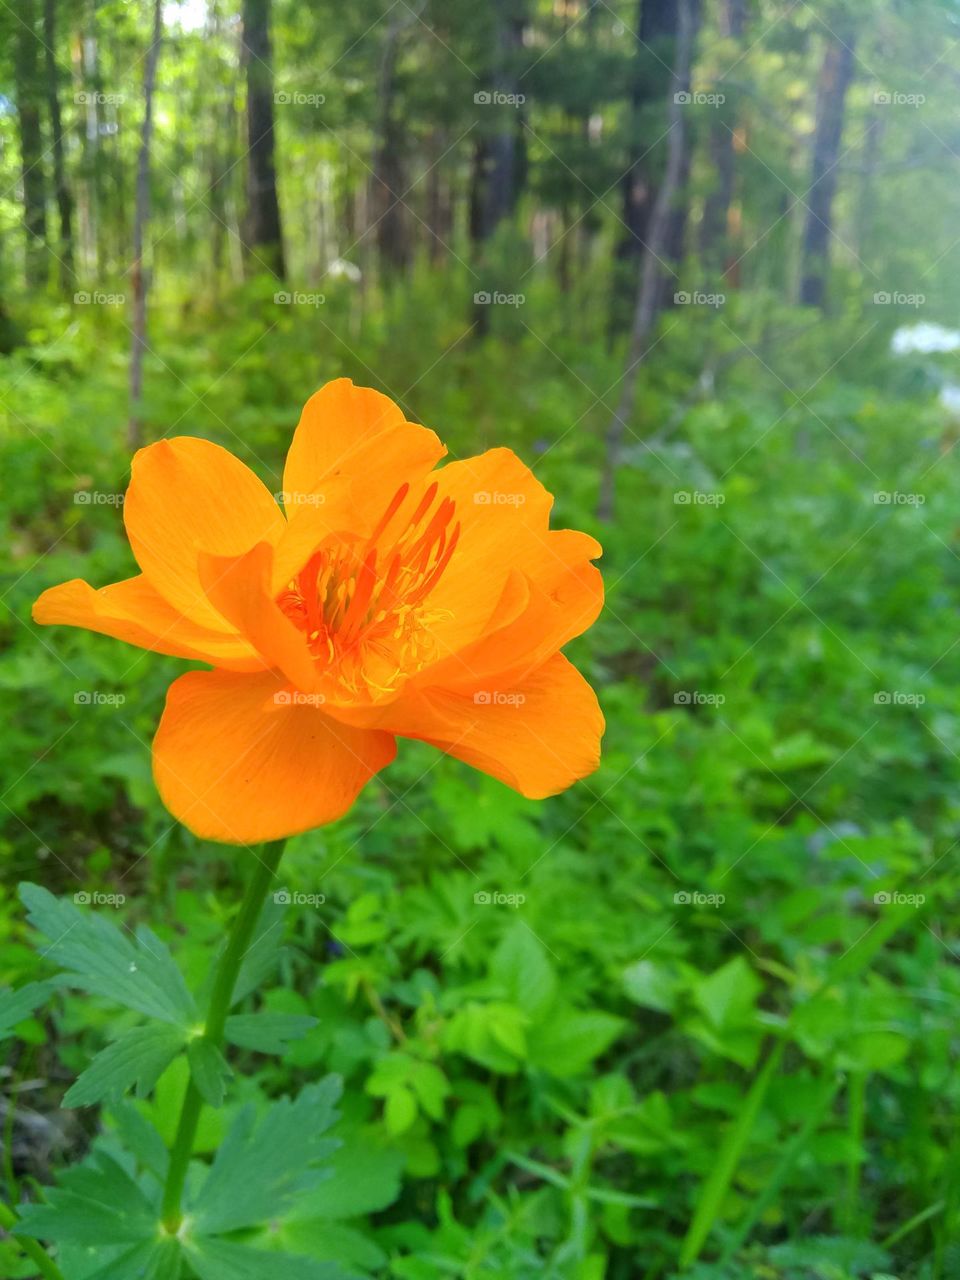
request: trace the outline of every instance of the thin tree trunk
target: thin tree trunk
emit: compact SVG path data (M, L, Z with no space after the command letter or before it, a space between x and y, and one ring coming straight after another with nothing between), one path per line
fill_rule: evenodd
M832 210L837 181L837 169L845 114L846 96L854 75L854 34L851 28L843 26L839 35L829 34L819 79L810 189L807 198L807 213L801 260L800 303L824 308L829 264L829 243L832 233Z
M662 279L660 261L665 249L671 209L679 188L685 162L686 140L683 105L677 98L689 91L693 27L692 0L678 0L678 22L675 54L668 94L668 127L666 168L649 221L632 326L630 344L618 404L607 430L605 459L598 504L598 517L610 521L614 511L616 473L625 432L634 407L637 373L645 358L647 342L657 317L657 301Z
M51 126L54 185L59 217L59 241L56 252L59 262L61 288L66 292L71 289L75 277L72 221L73 202L65 171L63 133L59 93L59 76L56 58L56 0L44 0L44 38L46 58L47 98Z
M701 225L700 248L703 261L708 268L719 270L729 255L730 210L735 186L736 170L734 136L736 113L726 103L717 109L717 118L712 125L709 140L710 167L715 175L715 184L705 200ZM746 25L746 11L745 0L725 0L721 10L720 27L722 36L741 43Z
M501 97L495 107L502 127L493 135L490 144L491 165L487 184L484 214L481 231L482 238L489 238L503 219L513 214L521 194L526 174L526 155L522 105L517 100L520 95L519 55L522 51L526 19L523 11L513 13L511 4L505 3L497 4L496 46L494 68L494 90Z
M662 117L659 112L671 74L663 69L673 67L678 25L678 0L637 0L635 27L636 50L633 61L629 111L629 165L621 180L622 214L614 257L608 333L611 342L629 323L637 266L643 257L648 229L660 181Z
M248 144L249 152L248 177L248 210L246 240L247 251L281 280L285 277L285 267L280 209L277 191L275 157L273 68L270 29L271 0L243 0L243 55L246 68Z
M25 277L29 286L43 286L48 278L46 210L46 189L40 108L43 95L37 54L40 44L34 0L20 0L17 28L18 37L14 63L20 138L24 214L23 221L26 236Z
M130 418L128 426L128 444L131 449L137 449L141 443L142 427L141 417L142 405L143 359L146 346L146 306L149 281L143 265L144 236L149 222L150 202L150 167L153 120L153 101L157 67L162 36L162 0L154 0L153 30L151 43L147 53L144 77L144 115L138 160L133 241L134 248L131 272L133 295L133 336L130 371Z
M410 250L406 213L402 200L405 185L403 157L406 131L396 112L396 70L401 33L410 22L410 10L394 18L388 26L381 58L378 85L378 135L374 158L371 196L380 271L402 270L408 263Z

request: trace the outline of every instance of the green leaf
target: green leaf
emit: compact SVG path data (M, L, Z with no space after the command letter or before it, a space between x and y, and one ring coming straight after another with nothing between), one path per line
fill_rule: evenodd
M252 943L245 954L232 994L231 1007L239 1003L247 996L261 987L277 966L283 941L286 916L284 905L268 897L259 919Z
M624 1019L599 1011L579 1012L561 1007L554 1010L549 1023L529 1032L530 1062L557 1077L567 1077L586 1069L593 1060L606 1050L627 1025Z
M221 1234L253 1226L281 1216L300 1194L328 1175L326 1170L317 1167L337 1146L322 1136L336 1118L335 1105L342 1089L338 1077L328 1077L321 1083L306 1087L295 1100L282 1099L271 1106L258 1119L252 1106L242 1108L215 1155L213 1164L190 1212L197 1232L202 1235Z
M737 956L712 974L696 983L693 990L694 1001L716 1027L721 1029L741 1024L751 1017L756 998L762 988L762 984L742 956Z
M83 1162L64 1171L60 1176L60 1185L47 1190L46 1204L28 1206L22 1213L18 1233L60 1243L72 1243L90 1246L155 1241L157 1233L157 1214L137 1184L113 1158L101 1150L96 1152Z
M162 1280L178 1280L182 1269L182 1255L179 1243L173 1239L158 1240L154 1239L125 1252L101 1269L89 1276L87 1280Z
M259 1013L247 1015L235 1015L227 1018L225 1034L228 1043L263 1053L278 1054L284 1053L289 1042L300 1039L318 1024L318 1019L303 1015L272 1013Z
M192 1038L188 1047L188 1056L192 1078L200 1094L207 1103L217 1109L223 1102L227 1083L232 1073L221 1052L214 1042L206 1036Z
M346 1273L335 1263L318 1262L307 1258L255 1249L244 1245L217 1239L197 1238L187 1241L186 1250L190 1263L200 1280L349 1280Z
M533 1018L538 1017L548 1009L555 996L557 983L556 974L539 939L523 921L518 919L507 933L492 957L490 968L491 976L502 986L505 997Z
M196 1008L182 977L166 946L145 926L140 926L134 936L128 936L98 913L80 908L36 885L25 883L20 885L20 897L28 911L30 923L50 941L43 954L69 973L66 981L92 994L105 997L145 1015L177 1026L188 1027L196 1021Z
M0 1040L10 1035L18 1024L26 1019L47 997L53 987L47 983L28 983L17 990L0 992Z
M104 1100L116 1100L136 1084L138 1096L144 1097L151 1091L159 1077L184 1044L184 1033L167 1026L152 1025L131 1030L99 1053L68 1091L63 1100L64 1107L89 1106Z

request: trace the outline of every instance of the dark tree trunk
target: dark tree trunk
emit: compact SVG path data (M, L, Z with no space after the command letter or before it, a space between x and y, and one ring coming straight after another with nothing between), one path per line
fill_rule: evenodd
M668 126L666 167L649 220L634 311L629 350L617 407L607 430L605 457L598 504L598 516L610 521L614 511L616 473L619 463L623 440L634 407L637 373L646 356L649 337L656 321L658 297L662 286L661 262L665 253L671 209L678 193L686 160L687 140L683 106L677 99L688 92L694 30L694 6L698 0L678 0L678 19L673 68L668 89Z
M20 138L24 216L23 221L26 238L25 275L29 286L43 286L48 279L45 172L40 109L44 92L39 71L38 52L41 46L34 0L21 0L18 6L17 41L14 63Z
M59 76L56 58L56 0L44 0L44 38L46 57L47 100L51 126L54 185L59 219L59 241L56 252L59 263L61 288L66 291L71 288L75 279L72 219L73 215L73 198L66 178L59 92Z
M613 267L613 284L610 304L609 333L611 340L629 325L637 266L644 254L648 225L657 196L664 151L669 146L669 137L663 138L665 117L662 108L671 77L678 26L679 0L637 0L635 39L629 110L628 166L621 180L621 220Z
M144 75L144 113L137 169L134 226L134 247L131 274L133 294L133 322L130 376L130 417L128 427L128 444L131 449L139 448L143 428L141 423L143 362L146 345L146 308L148 281L143 262L144 240L150 214L150 168L153 121L153 101L162 32L162 0L154 0L152 39L146 57Z
M243 0L243 55L247 84L248 202L245 241L248 252L258 266L263 266L282 280L285 275L281 220L276 181L274 125L274 88L270 31L271 11L270 0Z
M376 240L381 267L386 271L401 270L409 264L410 248L406 211L403 203L404 187L404 155L405 129L396 112L396 72L401 32L409 23L409 10L406 17L402 13L391 22L387 30L380 66L378 90L378 138L374 156L372 188L372 209L376 231Z
M729 220L735 185L736 170L734 140L736 113L725 103L717 110L717 118L711 126L709 142L710 167L716 181L705 201L701 225L700 248L703 261L708 268L719 271L729 253ZM746 11L745 0L724 0L721 11L720 27L723 37L741 42L746 27Z
M496 43L493 80L494 93L501 96L500 102L491 105L501 126L490 140L489 148L491 160L488 177L481 230L481 239L489 238L502 220L512 215L518 203L526 178L526 149L522 107L516 100L520 94L520 64L526 18L523 12L511 12L511 5L502 1L497 6ZM508 105L511 98L515 105Z
M819 78L810 188L806 196L807 215L802 248L800 298L801 304L823 308L825 304L833 207L847 94L854 75L854 33L849 27L841 26L837 36L829 32Z

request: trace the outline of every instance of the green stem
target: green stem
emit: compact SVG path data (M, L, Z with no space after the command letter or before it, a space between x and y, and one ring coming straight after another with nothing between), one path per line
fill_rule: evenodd
M0 1226L14 1236L21 1249L37 1266L40 1273L49 1280L64 1280L63 1274L38 1241L31 1237L18 1235L16 1230L19 1220L14 1210L5 1203L0 1202Z
M206 1018L204 1033L218 1048L222 1047L225 1026L241 964L249 948L267 893L283 854L285 840L279 840L263 846L216 972ZM162 1219L165 1230L173 1236L177 1233L183 1221L182 1200L184 1186L202 1107L201 1097L192 1080L187 1085L169 1164L162 1205Z

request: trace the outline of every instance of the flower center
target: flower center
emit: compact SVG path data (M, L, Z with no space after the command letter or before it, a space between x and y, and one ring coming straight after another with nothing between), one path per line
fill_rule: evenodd
M306 637L309 650L320 667L351 697L394 693L406 679L420 671L436 650L430 626L448 616L446 611L428 608L428 597L446 569L457 544L461 525L453 522L455 502L447 497L436 503L438 484L432 483L408 519L397 519L410 490L407 482L398 489L371 535L364 539L339 534L322 544L276 599L282 611Z

